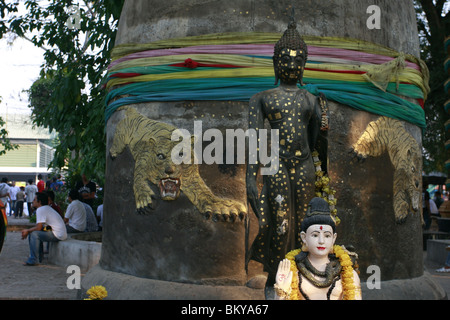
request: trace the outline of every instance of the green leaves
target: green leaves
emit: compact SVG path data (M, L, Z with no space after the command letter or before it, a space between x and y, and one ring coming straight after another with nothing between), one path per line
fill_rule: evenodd
M54 159L51 166L58 171L62 168L69 167L74 174L83 172L101 184L104 179L106 148L106 140L104 118L104 99L106 92L102 91L101 83L110 60L110 51L114 43L118 23L124 0L79 1L80 5L70 0L50 0L48 6L44 7L40 1L25 1L26 13L17 16L18 4L0 1L0 13L5 17L9 14L9 20L0 20L0 38L7 32L13 32L20 36L27 37L35 45L44 49L44 63L39 78L28 91L34 124L57 131L59 135ZM68 18L80 20L76 28L69 28Z
M0 156L11 150L18 149L19 147L18 145L14 144L11 143L9 137L8 139L8 134L7 130L2 127L6 124L4 120L0 117ZM0 99L0 105L1 103L1 97Z
M448 159L448 154L445 148L445 143L448 138L445 131L445 123L448 118L444 108L444 104L447 98L446 93L443 87L444 83L447 79L443 65L446 58L443 42L445 37L446 24L450 15L449 11L444 6L445 0L432 1L430 0L415 0L414 2L417 15L419 35L421 51L421 57L427 64L430 74L430 81L429 83L431 90L425 103L425 113L427 124L427 128L423 133L424 161L423 170L428 173L433 171L446 172L445 163Z

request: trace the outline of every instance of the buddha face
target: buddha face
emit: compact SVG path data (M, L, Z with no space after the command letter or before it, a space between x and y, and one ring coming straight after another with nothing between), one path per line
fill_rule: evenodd
M301 233L301 237L303 242L307 247L310 254L314 256L327 256L331 252L337 236L337 234L333 232L333 230L331 226L323 224L317 224L315 225L311 225L306 231Z
M303 76L304 64L305 66L304 51L300 50L283 49L276 58L274 56L275 70L276 74L281 83L288 84L295 84L300 81L301 82Z

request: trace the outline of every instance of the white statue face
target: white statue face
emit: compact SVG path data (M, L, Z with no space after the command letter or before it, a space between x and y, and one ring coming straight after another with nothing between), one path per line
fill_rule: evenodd
M331 252L337 236L333 231L332 226L327 225L316 224L318 225L311 225L306 231L301 233L302 240L306 245L310 254L314 256L327 256Z

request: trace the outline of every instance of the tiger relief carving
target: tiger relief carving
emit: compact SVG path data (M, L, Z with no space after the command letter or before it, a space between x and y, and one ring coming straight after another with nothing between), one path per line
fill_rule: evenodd
M407 217L410 211L418 213L419 209L421 194L420 184L422 159L420 147L416 140L406 131L403 125L400 121L384 116L374 121L369 123L367 127L356 143L352 146L352 150L360 161L370 157L377 157L387 152L394 167L393 197L395 217L397 223L403 223Z
M123 107L118 110L125 110L125 117L117 125L112 145L109 151L111 158L114 159L128 147L135 161L134 170L134 181L133 188L137 212L141 214L149 214L154 207L154 200L157 196L150 187L149 182L158 187L160 198L165 201L172 201L177 199L182 191L194 206L206 217L211 217L215 220L229 221L242 220L247 213L247 207L239 201L217 197L204 182L199 173L198 164L174 164L172 157L172 149L179 143L171 140L172 134L176 128L168 124L148 119L131 107Z

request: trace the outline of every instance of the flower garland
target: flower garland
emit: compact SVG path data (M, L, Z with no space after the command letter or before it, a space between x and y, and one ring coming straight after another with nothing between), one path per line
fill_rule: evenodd
M333 246L333 252L339 260L342 267L341 275L341 279L343 290L343 300L355 300L356 292L357 289L354 283L353 278L353 263L350 257L345 248L338 245ZM297 275L298 273L298 269L295 260L296 256L301 253L301 249L297 249L288 253L286 257L291 263L291 270L294 275L292 279L291 286L291 292L288 300L300 300L301 297L299 285L299 280Z
M353 263L347 252L341 246L335 245L333 249L336 256L339 260L342 267L341 275L341 279L343 288L343 300L355 300L356 291L356 287L353 280Z
M102 300L107 297L108 294L106 289L104 286L98 285L97 286L93 286L86 292L89 296L86 300Z
M312 154L315 170L316 180L315 184L316 190L316 196L325 199L328 203L330 207L330 211L332 216L335 221L336 225L339 225L340 221L339 217L337 215L337 211L336 207L337 199L335 198L336 190L335 190L329 186L330 182L330 178L324 174L321 168L322 163L319 159L319 154L316 150Z
M291 251L287 254L286 255L286 259L290 260L291 265L290 270L292 271L293 275L291 285L291 290L289 298L289 300L300 300L301 294L300 296L299 283L298 274L298 270L296 265L295 258L301 251L301 249L298 249Z

